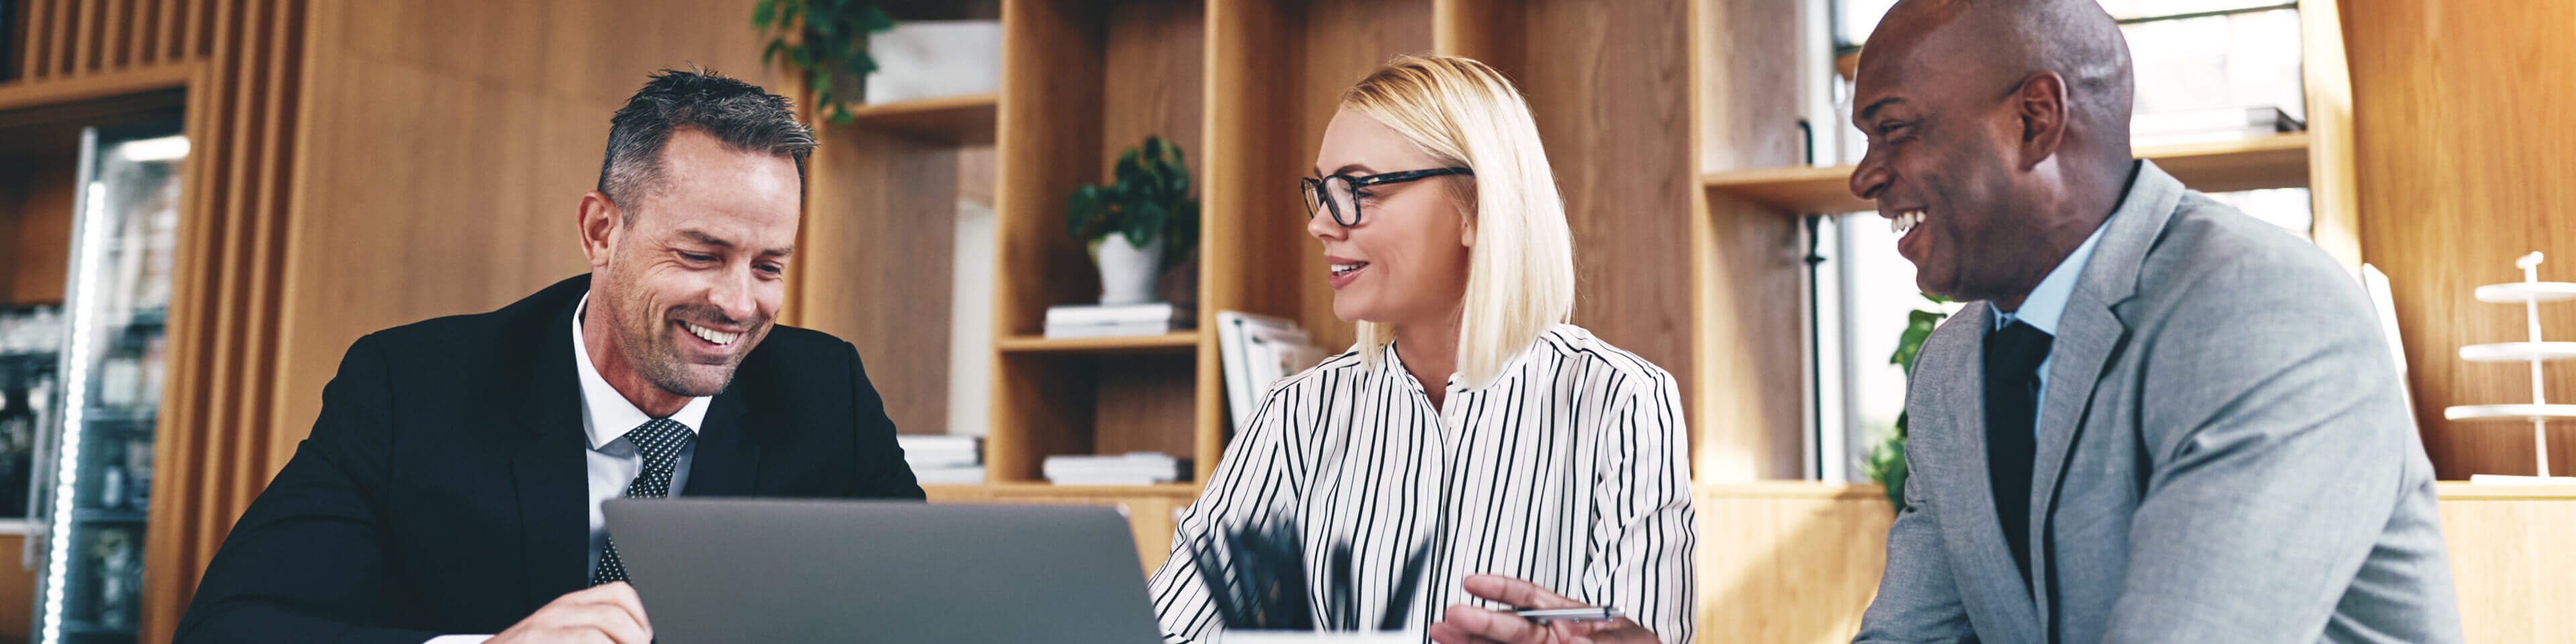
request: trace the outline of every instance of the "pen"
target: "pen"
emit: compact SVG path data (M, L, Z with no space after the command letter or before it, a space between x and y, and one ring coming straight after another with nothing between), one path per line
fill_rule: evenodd
M1513 611L1516 615L1532 621L1608 621L1621 617L1622 613L1618 608L1609 606L1556 609L1531 609Z

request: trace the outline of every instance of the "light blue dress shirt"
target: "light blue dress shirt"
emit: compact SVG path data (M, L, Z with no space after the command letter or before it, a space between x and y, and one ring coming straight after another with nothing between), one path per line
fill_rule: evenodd
M2057 335L2060 320L2090 256L2107 228L2107 217L2104 224L2097 227L2088 238L2051 270L2025 298L2017 311L2007 312L1995 308L1991 329L1999 330L2016 321L2023 322L2053 337ZM2050 364L2054 361L2053 341L2050 353L2037 367L2038 386L2033 401L2044 401L2048 387ZM2039 427L2034 417L2033 430L2036 435Z

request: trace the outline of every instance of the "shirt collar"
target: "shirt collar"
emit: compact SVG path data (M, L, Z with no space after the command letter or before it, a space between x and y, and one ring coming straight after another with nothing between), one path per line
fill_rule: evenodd
M1993 327L1999 330L2015 321L2023 322L2044 333L2056 336L2058 324L2091 254L2108 228L2108 217L2078 247L2061 261L2024 299L2018 310L2010 312L1996 310Z
M585 429L591 449L599 449L623 437L626 433L652 419L604 380L591 361L582 333L582 321L587 301L586 293L577 305L571 329L576 362L582 387ZM668 417L694 433L698 431L707 413L711 397L692 397L680 410Z

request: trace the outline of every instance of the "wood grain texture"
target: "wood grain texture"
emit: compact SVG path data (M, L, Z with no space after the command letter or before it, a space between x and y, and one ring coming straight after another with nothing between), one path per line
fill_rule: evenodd
M1460 52L1479 50L1518 84L1530 107L1561 193L1572 237L1578 288L1572 323L1671 372L1684 392L1695 386L1691 293L1693 194L1698 185L1691 138L1672 134L1689 130L1693 114L1690 103L1691 30L1685 2L1592 3L1569 0L1523 0L1449 12L1467 23L1443 32L1460 34Z
M1884 539L1892 517L1880 486L1797 482L1699 485L1694 496L1701 522L1699 640L1713 642L1848 643L1874 591L1885 561ZM2468 642L2553 642L2576 627L2576 615L2562 609L2576 602L2576 580L2563 574L2576 560L2560 543L2567 526L2576 525L2576 490L2561 486L2498 497L2495 486L2440 485L2442 523Z
M6 294L0 294L0 303L61 303L65 298L66 280L69 269L77 150L71 156L41 165L21 165L12 172L24 172L11 178L8 194L7 212L0 212L0 226L7 226L11 258L0 271L7 271Z
M1849 643L1875 590L1885 559L1886 532L1893 515L1878 487L1799 482L1744 485L1701 485L1694 498L1700 519L1698 640L1712 642L1762 642L1782 644Z
M2423 3L2392 0L2343 0L2344 42L2349 43L2357 162L2361 256L2389 275L2422 437L2441 479L2463 479L2472 474L2531 474L2534 444L2527 425L2446 422L2444 406L2530 401L2527 366L2465 363L2455 357L2459 345L2525 340L2525 313L2520 306L2477 303L2470 294L2476 286L2521 279L2511 261L2529 251L2547 252L2550 261L2538 268L2541 280L2576 281L2576 220L2559 213L2576 195L2576 160L2564 152L2575 148L2576 83L2531 82L2530 70L2576 69L2576 44L2562 36L2576 21L2576 3L2529 3L2508 14L2476 3ZM2550 430L2551 460L2558 474L2576 469L2576 424L2560 424ZM2576 305L2542 304L2542 325L2554 341L2576 332ZM2576 401L2576 365L2548 365L2550 401Z
M2299 132L2244 139L2143 147L2133 150L2137 158L2149 159L2190 188L2207 193L2310 186L2313 173L2326 173L2331 177L2333 162L2313 169L2310 156L2329 153L2311 148L2311 140L2334 137L2325 132ZM1701 180L1712 190L1792 216L1808 213L1846 213L1872 210L1877 206L1850 193L1849 182L1854 166L1817 167L1794 165L1715 172L1704 175Z
M144 641L168 640L209 555L276 467L272 423L277 393L285 235L291 217L287 194L297 166L293 134L302 116L306 0L235 0L212 3L214 34L198 74L189 77L184 130L191 138L191 156L183 175L183 200L169 336L169 367L155 450L159 471L150 515L155 528L147 535L141 628Z
M809 160L806 210L796 262L805 264L797 284L800 324L854 343L895 427L907 433L947 433L953 267L958 159L957 148L874 127L825 125L822 143Z
M1199 408L1211 400L1200 391L1197 364L1214 346L1191 333L1186 347L1170 343L1181 334L1144 342L1036 340L1048 306L1097 301L1098 279L1083 242L1065 235L1063 201L1078 184L1110 181L1111 166L1121 152L1157 135L1182 148L1194 177L1205 183L1206 13L1205 3L1176 0L1111 0L1087 3L1005 2L1005 72L995 193L1000 240L995 316L997 352L988 460L995 481L1036 480L1045 455L1136 450L1162 451L1184 458L1199 458ZM1163 278L1187 297L1199 277L1185 268ZM1182 355L1129 356L1130 349Z
M1049 0L1008 0L1001 7L1004 34L1002 96L997 107L997 140L1012 142L996 149L995 217L998 236L993 330L997 339L1040 331L1045 308L1079 287L1062 284L1089 279L1090 267L1080 247L1065 237L1061 210L1064 198L1076 185L1096 179L1101 138L1094 124L1101 122L1100 92L1104 35L1100 21L1083 6ZM1061 361L995 353L986 458L991 481L1036 480L1045 454L1087 450L1093 401L1088 378Z
M1699 481L1740 481L1801 477L1804 380L1806 376L1803 273L1796 219L1758 205L1694 191L1688 231L1695 387L1684 394L1694 402L1694 475ZM1716 171L1793 165L1799 161L1796 131L1795 41L1784 26L1794 24L1793 4L1752 0L1695 0L1688 22L1693 26L1693 54L1686 74L1693 80L1691 133L1699 145L1699 171Z
M596 183L610 115L658 68L696 64L779 91L794 87L759 65L760 35L746 27L752 0L718 2L589 0L551 3L329 0L317 2L313 25L311 104L301 132L306 173L295 197L299 214L290 239L281 410L275 421L280 461L312 423L321 390L347 346L363 333L438 316L494 310L557 280L587 271L573 227L578 199Z

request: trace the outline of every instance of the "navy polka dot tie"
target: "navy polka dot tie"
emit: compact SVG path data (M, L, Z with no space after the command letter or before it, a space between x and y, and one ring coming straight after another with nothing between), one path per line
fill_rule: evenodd
M677 457L694 438L694 433L680 423L667 419L653 419L626 433L626 438L635 445L643 463L642 470L622 494L626 498L662 498L667 497ZM593 586L628 579L612 535L604 545L592 578Z

